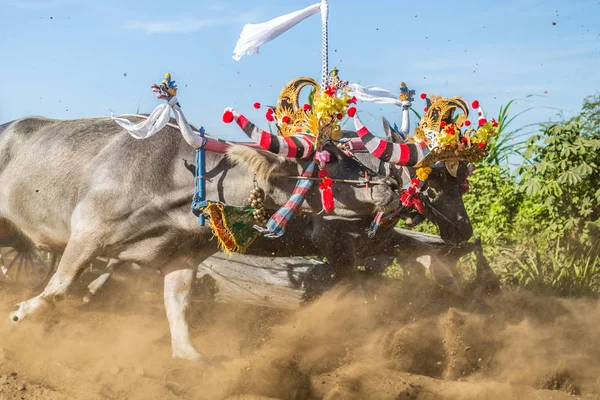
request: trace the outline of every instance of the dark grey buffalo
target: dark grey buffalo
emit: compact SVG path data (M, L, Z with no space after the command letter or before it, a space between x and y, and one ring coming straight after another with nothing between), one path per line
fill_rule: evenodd
M83 266L99 255L161 269L165 277L164 284L165 305L171 330L174 357L201 360L201 355L192 347L185 316L194 268L204 259L218 250L209 227L200 227L190 208L194 185L193 178L181 161L194 159L194 150L176 129L167 126L161 133L144 140L135 140L108 117L62 121L36 117L18 120L8 125L0 135L0 226L9 227L2 234L22 234L34 243L63 253L58 269L41 294L18 305L18 310L11 314L11 321L18 323L65 293ZM264 151L242 146L233 148L230 155L239 162L235 164L223 154L207 152L207 198L234 205L244 205L252 188L255 172L270 175L263 187L267 191L266 208L274 211L287 201L296 181L276 175L299 175L307 161L286 160ZM351 218L358 216L372 216L378 207L388 208L397 202L397 195L386 185L374 185L366 193L364 186L334 185L336 215ZM357 180L363 177L364 167L332 145L324 147L332 156L327 168L332 178ZM311 240L328 258L330 249L326 244L337 238L330 229L312 231ZM312 190L302 208L303 214L314 215L322 209L318 190ZM271 240L269 244L271 252L278 253L277 240Z

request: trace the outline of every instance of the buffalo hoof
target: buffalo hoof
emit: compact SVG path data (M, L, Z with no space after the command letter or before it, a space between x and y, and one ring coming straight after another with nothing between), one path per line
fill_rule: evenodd
M208 364L208 360L199 353L194 350L195 351L179 352L175 352L174 350L172 357L175 359L190 361L201 366L207 365Z
M19 324L23 320L33 315L36 311L42 307L47 305L47 302L40 295L26 301L20 303L16 305L16 310L11 313L9 317L10 321L14 324Z

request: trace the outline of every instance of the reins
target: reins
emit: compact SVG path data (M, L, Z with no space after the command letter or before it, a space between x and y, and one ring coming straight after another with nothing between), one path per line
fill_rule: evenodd
M378 185L386 185L386 182L376 181L372 181L367 179L363 180L355 180L339 179L331 178L332 182L344 183L353 184L358 184L365 185L363 184ZM316 177L291 176L289 175L272 174L274 176L291 179L299 179L319 181L323 179Z

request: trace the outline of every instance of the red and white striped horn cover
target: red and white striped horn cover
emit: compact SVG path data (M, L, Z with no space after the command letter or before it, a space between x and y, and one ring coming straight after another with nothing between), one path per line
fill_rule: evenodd
M235 121L251 140L267 151L289 158L301 158L303 159L311 157L314 149L313 141L312 137L305 135L297 135L285 137L272 134L259 128L251 122L243 115L232 109L226 109L232 112Z
M389 163L401 166L414 166L424 159L425 155L430 151L424 141L417 144L402 144L392 143L377 137L370 133L368 129L364 126L358 116L359 115L355 115L354 119L356 131L365 146L370 153L381 160Z
M487 120L484 112L481 106L479 106L477 112L478 110L478 126L481 126L486 124L487 122Z

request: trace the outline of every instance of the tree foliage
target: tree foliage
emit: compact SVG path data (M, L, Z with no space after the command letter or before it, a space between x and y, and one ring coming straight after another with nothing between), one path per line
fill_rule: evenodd
M600 294L600 257L599 253L600 197L600 93L585 99L581 113L569 120L551 124L539 125L539 132L531 136L522 145L515 143L509 147L506 138L515 134L507 134L491 146L490 157L479 164L475 173L471 178L471 191L463 197L476 234L481 236L496 270L507 284L536 289L560 295L581 295ZM523 157L524 164L511 173L508 166L508 156L516 152ZM501 112L501 120L512 121L506 114Z
M591 223L595 224L600 216L600 178L599 174L600 158L600 131L599 127L600 97L595 96L585 100L582 113L569 121L548 126L539 134L529 138L524 156L529 161L517 170L521 188L528 200L517 218L518 228L528 235L543 234L550 239L573 240L586 239L589 235L588 229ZM532 215L537 219L533 222Z

